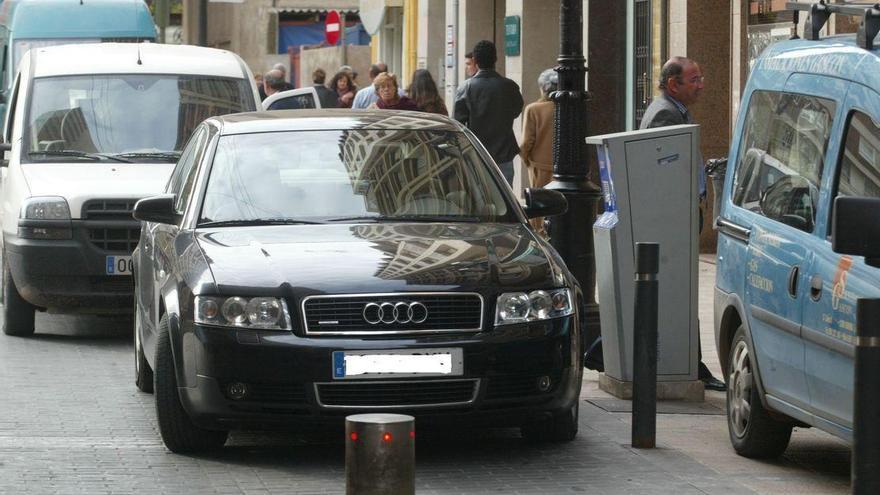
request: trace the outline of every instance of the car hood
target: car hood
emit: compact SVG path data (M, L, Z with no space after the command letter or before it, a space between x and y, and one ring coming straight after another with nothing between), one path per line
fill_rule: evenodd
M557 287L565 284L564 271L557 255L545 242L539 241L526 226L518 224L407 224L331 225L305 225L238 227L197 230L197 239L221 293L268 291L291 289L299 295L458 290L493 291L499 288L506 290Z
M63 196L67 201L73 218L81 218L82 203L91 199L136 199L161 193L175 164L171 163L100 163L78 162L76 163L34 163L22 164L21 168L28 185L31 196Z

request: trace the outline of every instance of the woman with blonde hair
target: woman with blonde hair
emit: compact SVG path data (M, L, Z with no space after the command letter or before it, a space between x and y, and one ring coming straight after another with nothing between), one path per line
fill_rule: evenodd
M523 115L523 129L520 156L528 170L531 188L540 188L552 181L553 165L553 144L555 104L549 98L550 94L558 89L558 75L554 69L546 69L538 76L538 85L542 94L539 100L526 106ZM543 218L536 218L529 221L537 231L543 231Z
M396 76L388 72L379 73L373 81L373 84L379 99L368 107L372 109L404 110L419 111L418 106L408 97L399 95L399 88Z

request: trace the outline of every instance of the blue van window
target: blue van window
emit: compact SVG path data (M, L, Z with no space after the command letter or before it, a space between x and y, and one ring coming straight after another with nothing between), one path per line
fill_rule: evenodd
M880 123L875 122L866 114L856 111L852 115L845 131L845 144L839 169L837 196L850 196L880 198Z
M814 229L818 188L822 172L836 105L832 100L797 94L765 91L755 91L751 97L736 166L733 193L733 204L807 232Z

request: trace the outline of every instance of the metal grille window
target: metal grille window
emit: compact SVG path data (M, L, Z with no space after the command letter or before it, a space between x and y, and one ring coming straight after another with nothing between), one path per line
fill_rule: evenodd
M633 105L635 128L639 128L643 116L651 100L652 94L652 41L652 0L635 0L634 4L635 20L634 58Z

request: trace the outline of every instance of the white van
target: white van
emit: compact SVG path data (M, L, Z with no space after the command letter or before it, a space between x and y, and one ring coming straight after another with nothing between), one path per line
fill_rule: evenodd
M30 50L22 59L12 90L1 148L5 154L0 173L4 332L13 335L33 334L35 309L63 313L109 314L131 312L133 288L131 254L139 239L140 224L130 216L135 201L162 191L193 129L207 117L258 109L260 100L250 71L238 56L228 51L190 46L118 43L55 46Z

